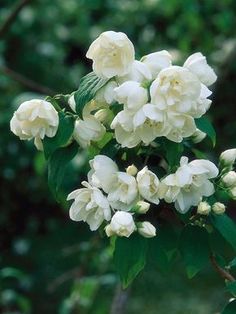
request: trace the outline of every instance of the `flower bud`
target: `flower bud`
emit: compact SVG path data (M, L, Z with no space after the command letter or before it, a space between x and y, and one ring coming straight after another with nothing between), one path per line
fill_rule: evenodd
M112 218L109 227L105 230L107 234L115 234L122 237L129 237L136 229L136 227L134 222L133 217L130 213L123 211L117 211Z
M212 209L215 214L219 215L224 213L226 208L224 204L219 202L217 202L213 204Z
M112 237L110 236L114 235L114 233L112 229L111 228L110 224L108 224L105 228L105 232L107 236L108 237Z
M152 238L152 237L156 236L156 229L150 222L146 221L138 223L138 230L139 234L140 234L144 237L148 238Z
M230 191L230 195L234 201L235 199L236 201L236 187L233 187Z
M74 94L70 96L68 102L69 105L72 110L72 111L76 112L76 105L75 101Z
M236 172L234 171L230 171L225 175L223 176L222 181L227 187L231 187L235 185L236 185Z
M221 153L220 157L219 160L220 158L220 163L223 167L227 167L232 168L233 165L235 161L236 157L236 148L232 149L229 149Z
M206 133L205 133L198 129L196 129L196 131L194 133L191 138L192 138L193 143L197 144L198 143L202 141L206 136Z
M206 202L200 202L198 205L197 212L198 214L203 215L207 215L209 214L211 210L211 206Z
M144 214L149 210L150 206L151 205L147 202L143 201L139 201L136 205L138 208L137 207L136 213L143 214Z
M99 121L104 124L110 124L112 121L114 117L112 112L111 110L107 108L103 108L103 109L98 110L94 115L95 118Z
M135 176L137 174L138 170L135 165L131 164L133 165L128 166L126 170L126 173L132 176Z

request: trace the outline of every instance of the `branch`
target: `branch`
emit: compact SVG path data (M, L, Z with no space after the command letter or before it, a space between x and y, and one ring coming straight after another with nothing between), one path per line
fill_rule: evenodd
M22 8L28 4L31 0L22 0L18 2L13 10L6 19L2 26L0 28L0 39L5 35L11 26L14 22Z
M221 267L219 265L216 260L214 255L212 253L210 256L210 260L212 265L218 273L222 278L231 282L234 282L236 279L227 271Z
M118 284L115 293L112 303L111 307L110 314L123 314L125 313L125 309L127 304L129 295L130 293L130 289L123 290L120 284Z
M33 91L38 92L38 93L52 96L56 94L56 92L47 87L44 86L37 83L30 79L29 79L21 74L12 70L5 66L0 66L0 72L1 72L5 75L18 82L22 85Z

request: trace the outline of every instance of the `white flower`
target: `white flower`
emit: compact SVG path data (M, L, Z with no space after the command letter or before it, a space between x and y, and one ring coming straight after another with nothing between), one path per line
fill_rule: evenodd
M234 201L235 199L236 201L236 187L233 187L230 191L230 195Z
M215 190L213 183L210 182L209 179L214 178L218 175L218 170L216 166L210 161L201 159L192 161L193 162L188 163L188 157L182 157L180 161L180 166L174 174L171 174L164 178L161 182L160 188L159 192L160 198L164 198L168 202L175 202L175 207L179 212L184 213L188 211L191 206L197 206L201 201L203 196L209 196L213 194Z
M136 166L132 164L133 165L128 166L126 170L126 173L130 175L135 176L137 174L138 170Z
M224 213L226 209L226 207L223 203L217 202L213 204L212 209L215 214L220 215Z
M94 117L92 116L87 116L82 120L80 119L76 121L74 130L73 135L74 139L84 148L88 147L91 143L91 141L99 141L104 135L106 131L105 127Z
M197 209L197 213L201 215L209 215L209 214L211 210L211 206L206 202L200 202L198 205Z
M91 231L97 230L104 220L109 221L111 217L111 210L108 202L106 198L99 189L93 187L86 182L82 182L85 188L78 189L74 191L68 195L67 200L74 200L70 208L69 214L71 219L75 221L83 221L88 223Z
M137 208L136 213L140 214L144 214L147 213L150 208L150 204L148 202L142 201L140 201L136 203Z
M138 172L137 177L138 188L139 192L142 197L150 202L155 204L159 204L158 187L159 189L159 180L156 175L145 166L142 170Z
M111 190L113 185L116 181L116 173L118 172L118 168L116 164L113 160L106 156L102 155L96 155L94 159L89 161L89 162L91 169L88 174L88 180L90 184L98 188L101 188L107 193Z
M161 51L149 54L143 57L141 60L144 64L148 67L152 74L152 78L155 79L158 74L161 70L170 66L171 66L171 55L165 50L163 50Z
M191 140L192 138L193 143L195 143L195 144L200 142L205 139L206 135L206 133L198 129L196 129L196 130L192 135Z
M142 83L142 82L149 81L152 79L152 75L147 65L140 61L135 60L132 65L130 72L126 75L122 77L119 77L119 82L122 83L126 81L134 81Z
M76 106L74 94L72 94L69 98L68 103L70 107L72 110L72 111L76 112Z
M169 140L179 143L182 142L183 138L191 136L196 132L196 126L193 118L190 116L186 114L180 114L175 112L169 111L167 114L167 120L169 128L169 132L165 135Z
M10 128L12 132L16 135L22 140L29 140L33 138L37 138L36 144L46 136L51 137L55 136L58 128L59 123L59 119L58 114L52 104L46 101L38 99L32 99L21 104L14 114L10 122Z
M150 222L146 221L143 222L139 223L138 224L138 233L142 235L142 236L147 238L151 238L156 236L156 229Z
M117 87L117 83L114 81L110 81L96 93L95 98L96 101L103 103L111 104L114 100L114 89Z
M115 94L115 98L120 104L124 104L126 109L137 111L140 107L147 103L148 99L148 94L147 89L143 88L140 83L133 81L127 81L118 87L114 89Z
M171 67L164 69L159 73L157 77L153 82L150 88L151 103L155 104L161 109L168 109L168 107L173 107L172 110L184 113L188 113L192 108L192 102L197 101L200 96L201 88L200 82L197 77L193 74L186 68L181 67L177 66L171 66Z
M124 33L111 31L106 31L101 34L90 46L88 51L86 57L93 60L93 69L96 74L100 77L111 78L115 76L123 76L128 73L131 69L132 65L134 61L134 48L132 43Z
M134 132L133 119L133 114L126 110L123 110L118 113L114 119L111 124L111 128L116 130L115 131L115 135L117 142L121 144L123 146L121 147L126 147L131 148L137 146L141 141L138 135Z
M158 109L158 106L151 104L146 104L134 115L133 122L135 134L146 144L150 144L155 138L167 135L170 129L168 124L166 121L166 113Z
M100 109L94 114L94 118L95 118L100 122L103 124L108 125L110 125L112 120L113 120L114 116L112 112L109 108L102 108L104 109Z
M217 77L214 71L208 64L205 56L198 52L199 53L195 53L188 57L183 66L187 68L197 76L201 82L207 86L211 85L216 81Z
M227 187L229 187L236 186L236 172L234 171L230 171L225 175L223 176L222 181Z
M122 237L129 237L136 229L132 214L122 211L117 211L112 218L110 223L105 229L108 236L115 234Z
M118 172L115 174L116 178L112 186L110 186L110 190L108 194L108 199L112 207L116 209L129 210L132 206L138 195L137 183L134 177L124 172Z
M219 160L220 158L220 163L223 167L227 167L232 168L233 165L236 159L236 148L232 148L234 149L229 149L221 153L220 157Z

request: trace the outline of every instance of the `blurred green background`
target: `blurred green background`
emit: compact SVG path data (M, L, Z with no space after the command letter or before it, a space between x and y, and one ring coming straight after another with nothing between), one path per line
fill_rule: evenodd
M120 295L118 280L114 272L108 241L88 231L87 225L71 222L68 217L68 206L64 200L67 193L78 186L88 169L86 152L81 152L68 170L63 186L61 197L64 207L56 203L47 186L46 164L42 154L35 151L32 143L19 141L9 130L9 121L14 111L21 102L27 99L49 93L70 93L76 89L80 78L91 70L91 63L84 57L91 42L104 30L124 31L135 44L137 58L154 51L167 49L172 52L177 62L181 63L191 53L200 51L208 57L209 64L213 65L219 77L214 87L213 102L209 114L214 123L218 137L215 153L236 146L236 35L236 0L230 0L89 0L28 0L11 25L1 33L1 27L19 2L14 0L0 0L0 202L0 244L1 248L0 267L0 312L6 314L20 313L99 314L114 313L114 306L128 298L126 313L169 314L218 314L229 297L224 290L222 280L209 268L189 282L179 261L167 274L160 269L149 269L136 280L129 292ZM205 149L210 156L216 158L207 142L198 146Z

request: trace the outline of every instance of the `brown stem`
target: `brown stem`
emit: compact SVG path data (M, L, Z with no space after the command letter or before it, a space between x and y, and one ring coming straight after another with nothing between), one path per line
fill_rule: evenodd
M43 94L52 96L56 94L56 92L47 87L44 86L39 84L28 78L17 72L16 72L5 66L1 66L0 68L0 72L1 72L5 75L18 82L22 85L33 91Z
M216 260L214 255L212 253L210 256L210 260L212 265L218 273L222 278L231 282L234 282L236 280L230 273L220 266L219 265Z
M0 39L5 35L11 26L13 24L19 13L22 9L24 7L32 0L20 0L16 5L12 12L9 15L6 19L2 26L0 28Z
M125 311L129 296L130 292L130 288L123 290L120 284L118 284L116 289L115 293L111 306L110 314L125 314Z

